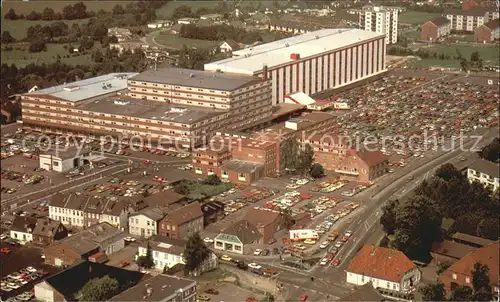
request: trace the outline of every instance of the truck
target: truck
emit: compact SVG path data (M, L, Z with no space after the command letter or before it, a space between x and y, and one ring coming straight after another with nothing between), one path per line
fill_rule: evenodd
M108 258L105 252L99 252L89 256L88 259L90 262L99 263L104 263L108 261Z
M309 239L317 240L319 239L319 235L318 234L315 230L309 229L298 229L296 230L290 230L289 232L290 236L290 240L296 241L300 240L304 240Z

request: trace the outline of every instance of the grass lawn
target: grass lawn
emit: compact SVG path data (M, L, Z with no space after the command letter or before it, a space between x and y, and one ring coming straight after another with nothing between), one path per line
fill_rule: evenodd
M440 14L438 13L432 13L413 11L407 11L399 15L398 20L401 23L405 23L415 25L421 25L428 21L432 20L440 16Z
M8 20L2 19L2 31L9 31L10 33L15 39L20 40L26 38L26 34L27 30L30 26L35 26L39 24L42 26L49 25L52 23L59 21L38 21L16 20ZM78 20L60 20L68 24L69 29L75 23L79 24L79 25L88 23L88 19L82 19Z
M171 18L172 13L177 7L185 5L191 8L191 10L195 12L201 8L213 9L217 8L220 1L185 1L175 0L171 1L164 5L156 11L156 15L166 18ZM261 8L272 8L275 1L245 1L247 0L241 2L241 7L249 7L251 6L255 8L260 4ZM282 6L286 5L289 2L285 1L277 1Z
M173 49L181 49L184 44L186 47L190 48L194 47L199 48L210 48L216 46L221 42L215 41L201 40L195 39L191 39L180 37L175 35L167 34L160 34L155 37L155 42L159 43L165 47Z
M89 54L84 55L80 55L69 54L68 50L64 48L64 44L47 44L47 52L31 53L26 49L30 46L26 43L20 44L14 44L18 47L23 44L25 46L24 50L2 51L1 58L2 63L10 64L14 64L19 67L27 65L31 63L51 63L57 61L57 55L60 55L62 63L73 65L84 64L92 64L90 57L91 52L96 49L101 48L100 43L96 42L93 49L89 50ZM65 58L66 54L71 56L69 58Z
M451 56L456 56L457 48L461 52L464 57L469 58L472 52L477 51L482 59L485 65L499 65L500 57L497 46L467 45L456 45L434 45L427 48L431 51L434 51L438 53L443 53L447 54ZM446 60L433 59L423 59L415 63L415 66L418 67L425 68L433 66L446 67L460 67L460 63L456 59Z
M452 40L454 40L466 42L474 42L474 35L451 35L448 37Z
M13 8L18 15L22 14L26 15L33 11L38 11L36 12L42 13L44 8L48 7L52 8L55 12L62 12L63 8L68 5L72 5L82 1L86 6L88 11L92 10L96 12L102 9L106 11L112 11L112 9L116 4L120 4L124 8L128 3L136 1L112 1L114 0L106 1L97 1L87 0L83 1L71 0L62 0L40 1L32 1L26 2L18 0L13 1L5 0L2 3L2 17L9 9Z

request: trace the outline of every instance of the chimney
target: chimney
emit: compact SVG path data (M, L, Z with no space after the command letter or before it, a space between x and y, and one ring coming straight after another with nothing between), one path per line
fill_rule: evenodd
M392 253L392 249L389 249L388 254L388 258L391 259Z
M371 249L371 255L374 255L375 253L376 247L374 246L371 247L372 251Z
M265 82L268 78L268 67L269 66L265 65L263 67L263 78Z

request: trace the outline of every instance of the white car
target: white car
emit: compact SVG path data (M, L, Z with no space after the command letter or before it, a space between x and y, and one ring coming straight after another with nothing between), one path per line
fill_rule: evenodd
M8 238L10 237L6 234L1 234L0 236L0 240L3 240Z
M260 249L256 249L253 254L256 256L259 256L262 250Z
M124 240L128 242L134 242L137 240L135 238L128 236L129 237L125 237Z
M214 241L214 240L208 237L206 237L202 240L206 243L213 243Z
M337 241L335 245L336 248L340 248L343 244L341 241Z
M324 266L325 265L328 263L328 258L324 257L326 258L324 258L320 261L320 265Z
M346 237L350 237L352 235L352 231L347 231L345 234Z
M256 263L251 263L247 265L249 266L248 267L252 268L253 269L261 269L262 267L262 266Z
M330 243L328 241L326 241L324 242L320 245L321 250L322 249L324 249L328 247Z
M33 273L37 272L38 271L34 268L30 266L26 268L27 271Z

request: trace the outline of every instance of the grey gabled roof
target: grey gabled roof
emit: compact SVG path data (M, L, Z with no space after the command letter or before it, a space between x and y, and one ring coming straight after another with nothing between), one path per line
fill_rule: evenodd
M489 161L482 159L478 159L472 163L468 168L488 175L492 177L499 178L500 176L499 165L500 164Z

